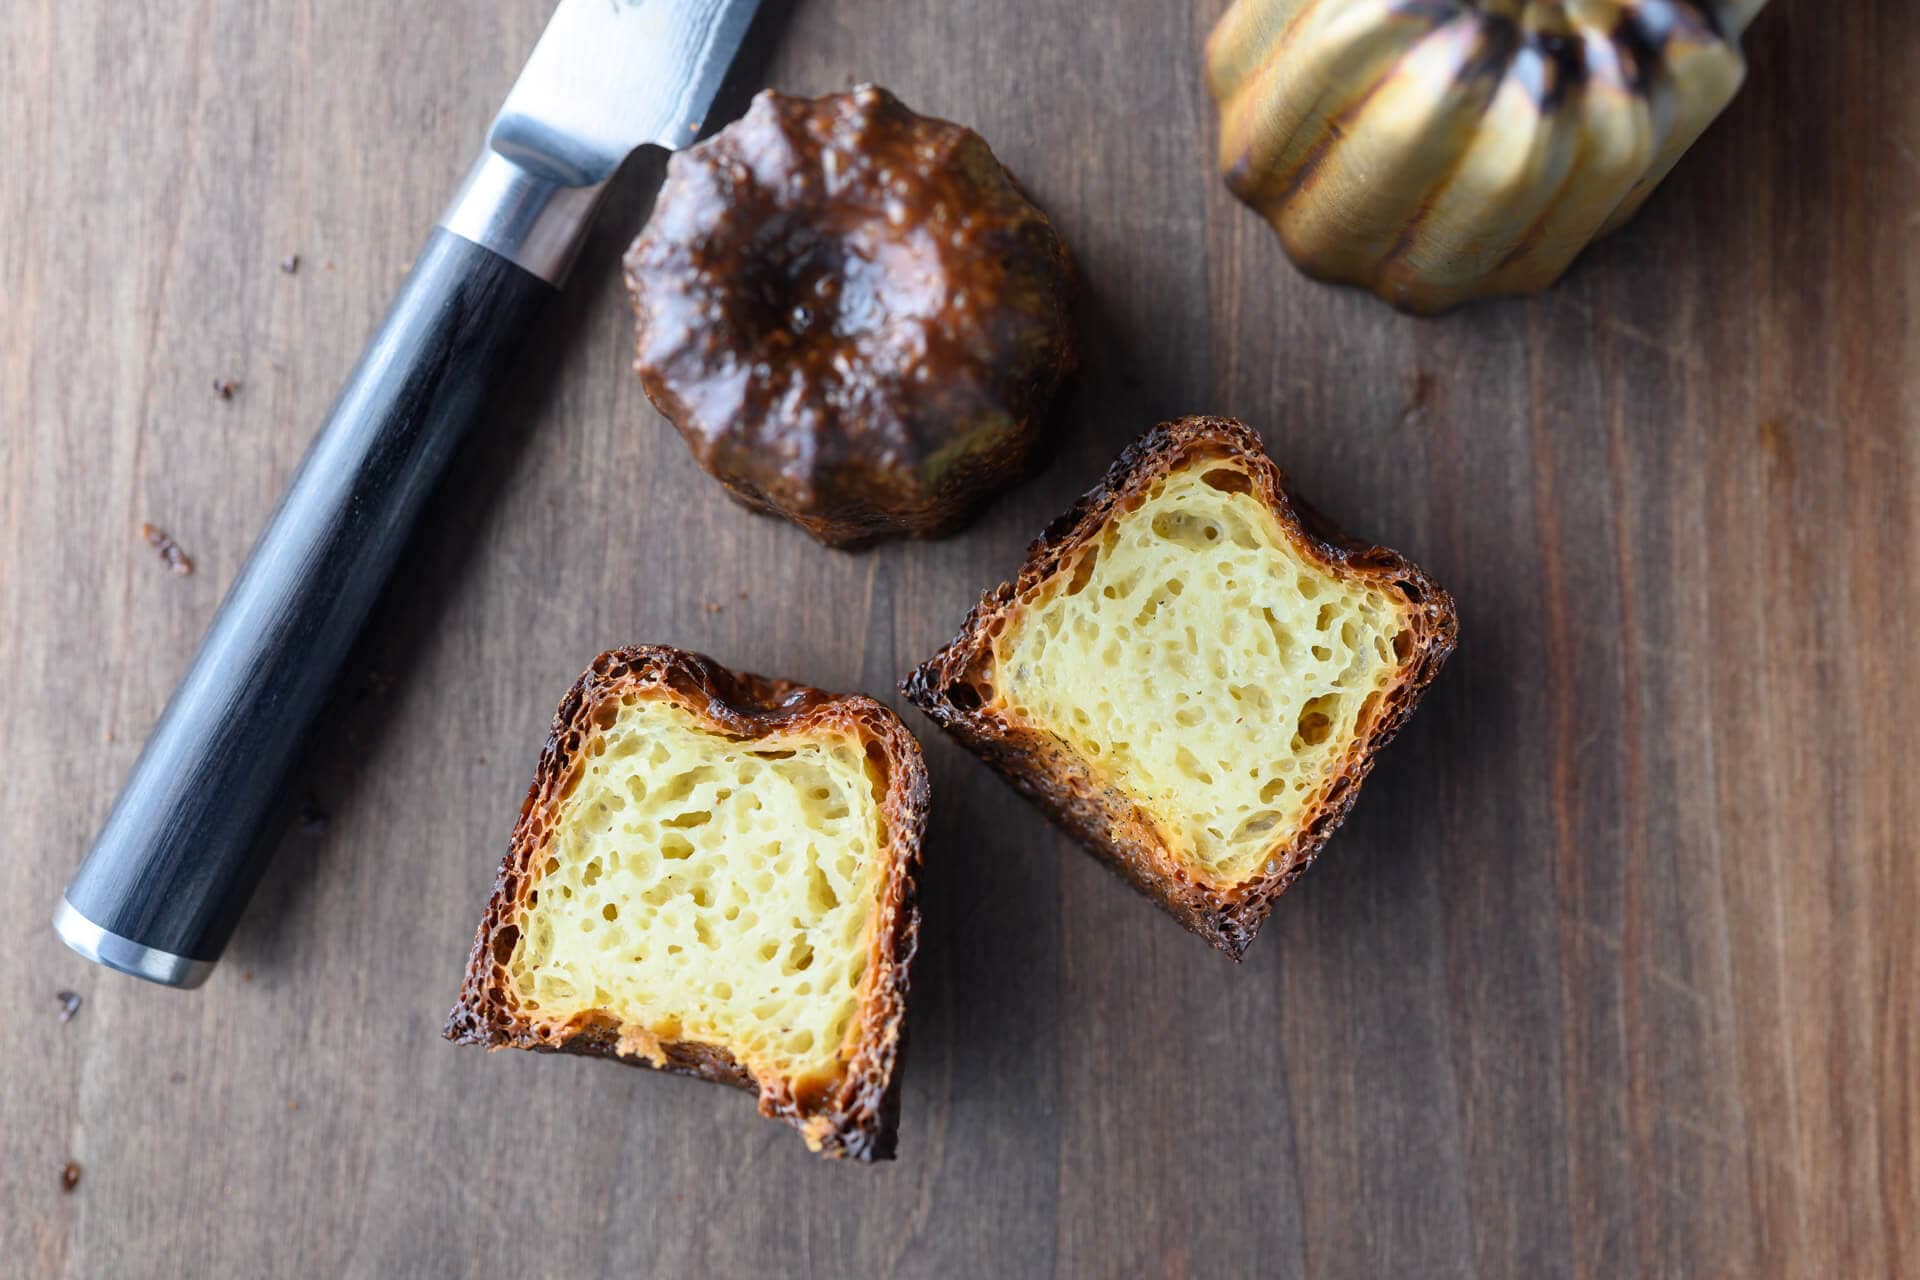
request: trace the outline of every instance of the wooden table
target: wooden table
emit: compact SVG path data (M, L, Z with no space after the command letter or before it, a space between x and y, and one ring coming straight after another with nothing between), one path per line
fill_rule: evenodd
M1217 183L1197 51L1220 3L801 3L764 75L792 91L881 81L919 108L975 124L1057 218L1087 274L1090 371L1063 421L1059 461L956 540L845 556L725 503L627 373L630 326L616 265L661 166L632 165L556 321L452 483L365 645L270 878L209 985L184 995L95 970L56 942L47 917L229 581L545 18L544 0L150 5L20 0L0 29L0 769L7 781L0 904L0 1271L24 1275L1675 1275L1920 1275L1920 783L1920 498L1920 104L1910 84L1920 9L1906 0L1779 0L1751 32L1752 85L1635 223L1547 296L1421 322L1293 273L1268 230ZM439 1039L479 911L557 697L597 650L626 641L670 641L742 666L885 696L1121 446L1154 420L1196 410L1244 416L1323 508L1424 563L1459 596L1464 644L1321 863L1283 902L1241 968L1213 953L1092 863L916 714L936 787L899 1162L876 1170L822 1165L736 1092L602 1063L453 1049ZM197 570L174 576L134 533L147 520L177 536Z

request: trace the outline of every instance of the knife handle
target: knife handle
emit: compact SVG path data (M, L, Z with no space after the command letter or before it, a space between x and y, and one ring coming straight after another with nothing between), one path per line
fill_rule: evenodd
M435 229L218 612L58 909L54 926L68 944L95 962L167 985L196 987L216 962L270 855L268 822L352 645L399 560L422 507L506 369L512 348L555 286L500 254L442 227Z

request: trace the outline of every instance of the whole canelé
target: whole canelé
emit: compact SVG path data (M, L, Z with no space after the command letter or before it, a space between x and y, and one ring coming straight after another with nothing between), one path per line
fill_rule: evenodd
M1271 221L1292 261L1316 278L1362 286L1410 312L1434 313L1474 298L1536 291L1553 283L1588 243L1625 223L1738 90L1746 70L1738 39L1763 0L1235 0L1207 41L1206 73L1222 122L1220 162L1231 191Z
M680 430L700 464L746 506L788 518L828 545L849 547L892 536L936 537L955 532L997 491L1024 476L1042 455L1045 414L1073 364L1070 257L1052 226L972 129L915 114L884 89L868 86L810 101L763 91L742 119L672 159L651 220L624 262L638 326L636 370L651 401Z

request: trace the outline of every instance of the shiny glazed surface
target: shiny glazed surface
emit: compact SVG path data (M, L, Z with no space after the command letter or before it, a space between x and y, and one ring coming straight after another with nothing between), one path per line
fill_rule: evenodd
M1623 225L1733 97L1746 74L1738 36L1765 0L1236 0L1208 39L1205 71L1221 115L1220 166L1229 188L1273 225L1294 263L1317 278L1363 286L1408 311L1436 312L1474 298L1536 291L1553 283L1592 240Z
M1052 227L972 130L912 113L887 91L870 86L812 101L762 92L743 119L673 160L649 227L627 256L626 271L638 323L636 367L651 400L679 428L701 465L750 507L787 516L830 545L854 545L889 535L937 536L957 530L992 492L1022 475L1040 452L1042 415L1072 363L1067 251Z

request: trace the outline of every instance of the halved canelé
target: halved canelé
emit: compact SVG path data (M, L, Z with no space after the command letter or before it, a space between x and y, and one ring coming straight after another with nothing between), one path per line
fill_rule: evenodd
M1255 433L1231 419L1189 418L1157 426L1125 451L1103 480L1034 544L1016 579L986 594L957 637L902 684L911 700L1185 926L1238 960L1278 897L1309 865L1346 814L1381 748L1394 736L1456 643L1453 601L1430 577L1395 552L1348 539L1293 495Z
M913 890L930 791L918 743L889 709L874 701L727 670L703 656L664 647L634 647L601 654L563 700L485 913L446 1036L458 1042L594 1055L728 1083L758 1093L761 1113L798 1127L810 1148L827 1155L871 1161L893 1155L909 967L920 926Z

